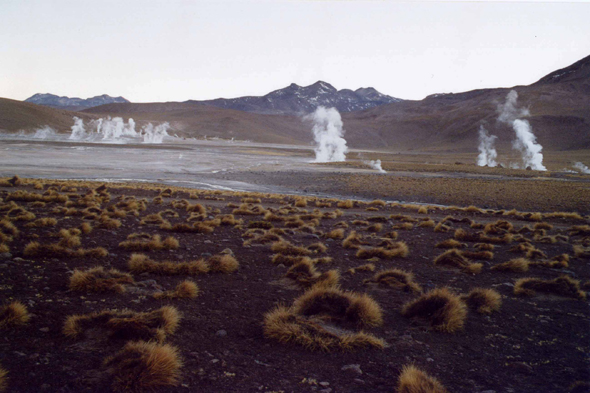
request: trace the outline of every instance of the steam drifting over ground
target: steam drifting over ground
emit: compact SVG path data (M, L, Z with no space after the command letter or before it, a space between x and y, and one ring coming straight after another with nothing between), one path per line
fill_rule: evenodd
M497 153L494 144L497 136L493 135L489 135L487 131L483 125L481 125L479 131L479 148L478 146L479 154L477 160L477 166L486 166L493 167L497 166L496 157L497 159Z
M365 164L378 171L381 173L386 173L386 172L382 167L381 160L379 159L375 160L365 161L361 161Z
M326 108L319 106L314 113L307 115L304 119L313 121L313 132L316 145L315 152L316 157L314 162L340 162L345 161L348 149L346 141L343 137L344 132L342 119L338 111L334 108Z
M589 168L581 162L577 162L572 166L580 172L584 174L590 174L590 168Z

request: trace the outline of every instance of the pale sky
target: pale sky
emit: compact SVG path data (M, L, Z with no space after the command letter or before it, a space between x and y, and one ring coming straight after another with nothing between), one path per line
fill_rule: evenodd
M85 98L102 94L122 96L134 102L177 101L265 94L293 83L308 85L322 79L338 89L373 86L382 93L405 99L421 99L430 94L444 92L458 92L487 87L506 87L532 83L548 73L590 55L590 2L482 2L314 1L232 1L18 0L0 0L0 97L23 100L38 92Z

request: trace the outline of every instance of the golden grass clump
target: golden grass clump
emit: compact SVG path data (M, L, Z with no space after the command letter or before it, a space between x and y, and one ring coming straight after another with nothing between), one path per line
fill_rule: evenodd
M511 243L514 239L514 235L510 233L505 233L504 235L500 237L488 236L484 235L480 236L480 241L483 242L495 244L507 244Z
M92 232L93 228L91 224L86 222L85 222L81 224L79 228L83 234L88 234Z
M107 292L111 291L120 293L125 292L125 285L133 285L134 283L133 277L127 273L123 273L115 269L105 270L103 266L99 266L83 271L76 269L70 277L69 284L69 288L75 291L98 292Z
M20 232L19 231L17 227L10 221L6 219L1 219L0 222L0 230L5 233L7 233L14 237L18 237Z
M570 236L575 236L579 235L584 236L590 235L590 225L575 225L570 228L569 233Z
M354 274L358 271L368 271L372 272L375 271L375 265L372 263L367 263L369 264L365 264L355 267L356 268L351 268L346 271L346 273L350 274Z
M481 237L482 236L478 233L473 234L469 233L463 229L461 228L460 228L456 230L454 234L454 238L459 241L474 242L479 242Z
M467 258L463 256L462 252L456 249L449 249L449 250L441 254L434 259L434 264L438 266L443 266L455 268L458 268L467 273L477 274L481 271L482 267L482 263L471 263Z
M294 281L301 287L306 288L313 286L330 287L338 286L340 276L338 270L333 270L323 273L317 271L312 261L308 258L295 264L289 268L285 275L285 277Z
M405 222L401 223L392 225L391 229L396 230L409 230L413 228L413 224L408 222Z
M294 245L287 241L283 240L278 242L272 243L271 250L276 253L287 255L308 255L312 254L312 251L304 247Z
M166 250L173 250L178 248L179 244L178 240L173 237L168 237L162 242L160 235L154 235L148 238L133 238L133 234L128 236L128 240L119 243L119 247L129 250L134 251L143 251Z
M366 327L379 326L383 323L383 314L381 308L372 298L365 294L361 294L350 292L345 292L336 288L312 287L294 301L293 306L293 310L296 314L309 317L324 317L334 321L347 322Z
M398 380L397 393L449 393L440 382L435 378L430 376L425 372L412 365L405 365L403 368Z
M233 272L239 268L239 262L232 255L228 254L218 254L210 257L207 261L209 271L214 272L225 273L227 274Z
M116 310L105 310L82 315L71 315L66 318L62 331L65 336L72 338L79 338L84 335L86 331L90 330L99 329L106 331L108 337L113 339L134 340L156 340L161 341L175 332L179 324L181 317L177 309L171 306L165 306L161 308L150 312L137 312L129 310L118 311Z
M337 228L325 234L324 237L330 239L343 239L344 237L345 230L342 228Z
M168 344L159 344L154 342L136 341L130 341L115 355L104 360L104 365L112 379L112 388L118 392L130 392L151 391L156 388L168 386L177 386L182 362L179 357L177 348Z
M3 243L0 243L0 253L8 253L10 250L9 246Z
M386 248L384 247L363 247L359 248L356 254L357 258L365 259L369 259L375 257L387 259L398 257L404 258L408 256L409 252L409 248L405 242L395 242L394 245Z
M509 272L515 272L519 273L528 271L530 263L531 263L528 259L524 258L516 258L500 264L494 265L496 266L491 267L491 270Z
M503 220L499 220L495 222L485 225L483 232L486 234L496 235L500 235L509 232L513 230L513 226L510 222Z
M335 349L346 350L351 350L367 348L374 348L383 349L386 345L385 341L363 331L357 332L349 332L341 333L333 329L328 329L325 324L312 318L306 318L296 314L289 308L279 306L273 310L265 314L264 319L264 335L269 338L273 339L286 344L291 343L300 345L310 350L319 350L328 352Z
M354 201L352 200L343 200L345 201L341 201L337 202L337 206L338 208L349 209L354 207Z
M475 246L473 247L481 251L493 251L495 247L493 244L485 243L477 243L473 245Z
M423 228L434 228L436 225L435 221L431 219L426 220L422 221L416 226Z
M305 248L307 248L307 249L314 252L315 253L323 253L327 251L328 249L328 247L324 244L320 242L316 242L316 243L311 244Z
M14 301L10 303L2 306L0 306L0 329L4 329L9 328L16 326L21 326L26 324L30 320L30 316L25 305L18 301Z
M466 248L467 244L466 243L462 243L454 239L447 239L443 241L436 244L435 247L436 248L450 249L455 248L459 249L460 248Z
M191 275L191 276L208 273L210 269L209 265L202 259L188 262L169 262L171 261L158 262L154 261L142 254L133 253L131 256L128 263L128 267L131 272L139 274L142 273L150 273L162 275Z
M584 247L580 245L574 245L573 248L573 252L575 257L577 258L590 259L590 249Z
M423 292L421 286L413 281L414 277L412 273L397 269L389 269L377 273L373 278L365 280L363 284L372 283L376 283L382 286L385 286L403 290L408 292L410 291L419 293Z
M358 249L362 244L366 244L363 240L362 236L356 233L358 232L354 231L351 231L347 237L343 240L342 245L344 248L353 249Z
M467 294L461 297L470 308L475 309L478 313L485 314L490 314L495 311L499 311L502 303L501 295L496 291L492 289L474 288Z
M584 300L586 299L586 293L580 289L580 282L568 276L564 275L552 280L546 280L535 278L522 278L515 283L514 290L514 295L534 296L536 292L540 292Z
M463 250L462 249L461 253L464 257L472 259L481 260L492 260L494 256L493 252L489 251L479 251L475 252Z
M402 315L411 318L416 317L429 320L433 329L439 331L451 333L459 330L463 328L467 315L467 307L460 297L454 294L446 288L436 288L405 304L402 310Z
M57 224L57 220L54 218L41 218L34 221L25 224L25 227L30 228L54 226Z
M26 256L58 257L105 257L108 255L108 251L102 247L87 249L82 248L74 249L69 248L60 243L52 244L41 244L35 241L31 241L25 247L23 253Z
M153 297L157 299L166 299L189 298L197 298L199 291L197 284L190 280L184 280L176 286L174 290L159 292L154 293Z
M5 392L8 386L8 372L3 368L2 368L0 364L0 392Z

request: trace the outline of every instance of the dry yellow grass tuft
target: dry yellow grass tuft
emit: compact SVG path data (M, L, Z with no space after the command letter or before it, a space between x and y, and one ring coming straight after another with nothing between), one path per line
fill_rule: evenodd
M464 248L468 247L466 243L462 243L454 239L448 239L443 241L436 244L435 247L436 248L450 249L455 248L459 249L460 248Z
M535 278L522 278L515 283L514 290L515 295L534 296L536 292L540 292L584 300L586 299L586 293L580 289L580 281L564 275L552 280L546 280Z
M179 324L181 318L180 314L176 308L169 306L165 306L161 308L150 312L137 312L129 310L118 311L116 310L105 310L88 314L80 315L71 315L66 318L62 331L65 336L72 338L80 338L86 331L91 330L100 329L106 331L109 338L127 340L156 340L161 341L165 339L167 335L173 334L176 330Z
M467 307L460 297L454 294L446 288L438 288L421 295L420 297L405 304L402 310L402 315L410 318L415 317L423 318L429 320L433 329L439 331L451 333L459 330L463 328L467 314Z
M501 296L498 292L492 289L476 288L471 290L468 294L464 295L461 297L466 303L469 307L475 309L478 313L485 314L490 314L495 311L499 311L502 303Z
M136 342L129 342L115 355L106 359L104 365L112 379L113 390L120 392L129 392L150 391L156 388L167 386L177 386L182 363L179 357L177 348L167 344L160 344L152 342L138 341Z
M75 291L98 292L105 292L112 291L120 293L125 292L125 285L133 285L134 283L133 277L127 273L123 273L115 269L105 270L103 266L99 266L83 271L76 269L70 277L69 286L70 289Z
M462 252L456 249L451 249L435 257L434 264L438 266L443 266L447 267L458 268L467 273L477 274L481 271L482 267L482 263L471 263L467 258L463 256Z
M142 237L136 237L132 234L128 236L128 240L119 243L119 247L129 250L134 251L143 251L166 250L173 250L178 248L179 244L178 240L172 237L168 237L162 242L160 235L153 235L148 238Z
M131 255L128 265L129 270L137 274L144 273L150 273L164 275L196 275L208 273L210 269L208 264L203 259L187 262L171 262L167 261L161 262L157 262L150 259L145 255L135 253Z
M365 259L369 259L375 257L387 259L398 257L404 258L408 256L409 252L409 249L406 243L402 241L403 242L392 242L385 247L363 247L359 248L356 254L357 258Z
M224 273L228 274L237 270L239 266L239 262L232 255L228 254L219 254L211 257L207 260L207 264L209 268L209 271L214 272Z
M154 293L153 297L157 299L165 299L188 298L197 298L199 291L197 284L190 280L185 280L176 286L174 290Z
M19 326L25 325L30 320L30 316L25 306L21 302L17 301L14 301L4 306L0 306L0 329L4 329Z
M460 228L455 231L454 236L455 239L460 241L475 242L479 242L481 237L480 233L471 234L466 231Z
M287 241L283 240L278 242L272 243L271 248L273 252L285 255L303 255L303 256L312 254L312 251L304 247L294 245Z
M0 364L0 392L5 392L8 386L8 372L3 368L2 368Z
M528 259L524 258L516 258L500 264L494 266L490 269L492 270L508 272L515 272L519 273L528 271L530 263L531 263Z
M449 393L440 382L435 378L430 376L426 373L413 365L405 365L403 368L398 380L397 393Z
M380 285L404 290L405 291L409 291L421 293L422 289L418 284L413 281L414 277L412 273L397 269L391 269L378 272L373 278L365 280L364 283L376 283Z

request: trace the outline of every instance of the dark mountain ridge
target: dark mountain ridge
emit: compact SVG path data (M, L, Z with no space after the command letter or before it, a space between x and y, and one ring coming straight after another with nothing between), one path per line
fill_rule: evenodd
M66 110L77 111L89 108L112 103L128 103L129 101L122 97L112 97L106 94L85 99L83 99L76 97L59 96L48 93L38 93L26 99L25 102Z

